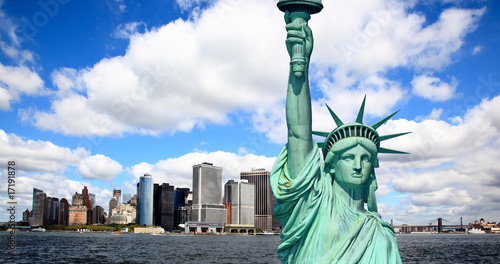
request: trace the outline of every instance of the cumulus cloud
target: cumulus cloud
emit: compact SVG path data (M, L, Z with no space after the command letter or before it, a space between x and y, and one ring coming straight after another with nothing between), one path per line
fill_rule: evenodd
M440 120L430 119L419 122L403 120L404 119L390 121L379 129L382 135L396 132L413 131L413 133L402 137L382 142L382 146L410 152L410 155L381 155L381 167L377 172L378 179L383 178L397 192L410 194L406 202L409 206L417 206L421 208L437 208L433 214L443 214L439 217L453 216L456 212L480 215L493 219L495 212L489 212L485 207L498 208L500 204L500 196L497 191L500 186L500 170L496 165L496 160L500 159L500 153L496 150L500 149L500 117L496 114L500 109L500 95L490 99L485 99L478 105L467 112L460 123L452 124Z
M4 96L0 100L0 110L9 110L12 101L18 101L21 95L36 95L44 93L43 87L43 81L37 73L31 70L25 66L6 66L0 63L0 94Z
M122 166L118 163L110 158L100 154L95 155L91 155L89 151L81 147L72 150L68 148L58 146L49 141L43 141L25 140L14 134L8 134L4 131L0 129L0 159L4 160L0 167L5 168L8 160L18 161L15 168L25 173L49 173L46 175L54 175L62 173L70 167L78 167L81 174L84 178L91 179L100 179L107 180L112 178L122 171ZM48 181L53 181L49 177Z
M227 114L236 110L250 111L263 107L269 107L282 96L278 77L286 78L286 64L274 62L277 57L275 51L269 47L269 43L283 43L283 34L280 13L270 12L264 2L270 1L244 1L229 12L221 12L227 3L223 1L216 3L213 8L207 10L196 20L177 20L169 24L142 34L135 34L130 37L130 45L126 55L102 60L91 68L80 71L76 74L66 74L66 79L74 81L68 83L81 83L86 93L71 94L52 102L51 111L43 112L35 110L23 112L24 120L33 120L33 124L40 128L73 135L96 135L107 136L128 133L157 134L163 132L188 131L197 126L203 127L207 123L224 124L228 122ZM67 91L67 84L54 80L55 85L64 85L60 89ZM277 64L272 65L269 70L262 71L262 65ZM279 61L287 61L284 50ZM64 72L60 71L52 76L61 77ZM84 121L77 123L70 121L76 119Z
M80 163L78 172L82 175L84 179L99 179L108 180L114 178L114 176L122 172L122 166L117 162L105 156L100 154L95 155L86 157Z
M258 156L253 154L237 154L228 152L218 151L216 152L196 152L187 154L180 157L161 160L154 164L145 163L145 162L135 165L128 169L129 174L134 178L129 182L126 185L130 192L135 192L135 185L138 181L139 177L147 173L151 174L155 183L168 183L177 187L185 187L192 188L192 174L193 176L192 166L206 162L212 163L216 166L223 167L223 183L230 179L240 179L240 172L247 171L258 168L264 168L270 171L275 160L275 157Z
M451 78L451 83L442 82L440 78L434 77L429 74L425 74L423 75L415 76L411 83L413 87L413 94L428 99L432 101L445 101L452 98L454 95L457 85L455 78Z
M53 75L53 82L64 96L54 99L50 111L22 110L24 120L30 120L36 127L70 135L97 135L102 136L121 135L125 133L158 134L166 132L186 131L209 124L225 124L230 121L227 114L237 111L250 112L256 130L265 132L273 142L283 142L273 131L283 131L284 119L274 111L283 102L288 64L282 62L288 60L284 45L285 33L282 15L271 0L246 1L180 1L176 2L182 9L209 3L196 17L188 20L179 19L161 27L143 32L137 29L140 22L126 24L117 30L131 40L126 55L103 59L92 67L68 74L68 70L58 70ZM356 1L336 2L311 19L310 24L316 37L311 69L312 88L321 93L314 99L315 111L324 111L324 102L338 106L341 115L348 117L354 116L362 96L367 94L379 103L379 107L367 107L367 115L377 117L388 114L396 103L400 102L407 93L403 85L384 76L386 71L398 67L439 69L451 63L451 57L462 45L464 37L477 26L477 21L485 10L452 8L444 11L436 22L428 24L422 15L410 12L411 4L384 0L376 0L369 3ZM65 93L69 84L78 84L81 90ZM341 95L347 95L355 100L345 100ZM445 83L438 87L445 92ZM74 119L83 120L75 124Z
M16 196L19 208L31 208L33 188L42 189L48 196L67 199L71 203L71 196L76 192L81 193L82 186L88 186L91 193L96 194L98 205L107 205L110 191L93 185L83 179L89 179L110 180L122 171L122 166L117 162L101 154L91 155L89 151L81 147L72 150L68 148L58 146L49 141L35 140L25 140L14 134L9 134L0 129L0 178L1 182L7 182L7 161L14 161L16 172ZM78 172L82 176L82 180L70 179L66 173L70 173L74 168L78 168ZM0 193L0 202L8 202L7 188L1 188ZM4 216L8 217L6 213L1 212L0 217ZM22 214L16 216L17 219L22 219Z

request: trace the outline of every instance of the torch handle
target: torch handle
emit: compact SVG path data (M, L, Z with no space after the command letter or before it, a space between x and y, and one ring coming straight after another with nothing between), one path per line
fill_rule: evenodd
M306 63L305 50L305 46L302 44L297 43L292 46L292 56L291 61L292 63L297 62L299 62ZM298 11L296 12L291 12L289 15L290 21L295 24L302 25L307 23L310 18L310 14L305 12Z

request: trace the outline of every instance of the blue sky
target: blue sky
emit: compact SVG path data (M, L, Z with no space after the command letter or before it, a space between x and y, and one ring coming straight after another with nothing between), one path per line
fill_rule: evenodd
M107 208L113 186L133 194L139 177L148 171L158 183L167 182L177 187L191 187L192 165L207 161L224 168L224 180L237 179L240 172L258 168L270 169L286 139L284 104L289 59L284 45L286 35L282 13L277 9L275 0L197 0L139 1L117 0L95 1L43 0L36 2L25 0L0 0L0 181L7 183L6 168L8 160L15 160L17 170L16 193L19 209L31 209L32 187L40 188L50 196L68 199L85 185L97 198L97 204ZM323 1L324 9L310 20L315 40L310 77L313 101L313 130L328 131L335 127L324 104L329 104L344 122L353 121L363 97L367 95L365 122L371 124L399 109L399 113L378 130L383 134L413 131L410 135L383 142L383 146L413 153L409 155L380 154L380 167L377 171L379 211L388 222L416 224L427 223L440 216L456 224L462 216L466 224L482 217L488 221L500 222L500 167L496 163L500 158L500 66L500 17L498 1L439 1L356 0L352 1ZM7 205L6 187L0 190L0 203ZM6 220L8 215L1 212L0 220Z

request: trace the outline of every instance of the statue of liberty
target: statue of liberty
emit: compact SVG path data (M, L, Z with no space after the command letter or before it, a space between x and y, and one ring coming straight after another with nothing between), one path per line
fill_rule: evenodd
M363 101L355 122L345 123L326 105L338 128L330 132L320 132L312 131L311 99L309 90L308 71L310 57L313 46L313 35L307 23L308 15L302 12L303 18L286 11L285 16L287 35L286 45L291 59L286 102L286 116L288 131L288 143L282 150L273 167L271 177L271 186L277 201L274 214L284 227L281 236L281 243L277 250L280 260L285 263L401 263L395 234L392 227L382 219L378 212L375 194L377 187L374 168L378 167L378 153L405 153L399 151L381 148L380 142L406 133L381 136L375 130L392 117L395 113L370 126L362 123L363 119L365 100ZM313 139L313 134L327 138L323 143L316 143ZM323 164L319 149L321 149L324 159Z

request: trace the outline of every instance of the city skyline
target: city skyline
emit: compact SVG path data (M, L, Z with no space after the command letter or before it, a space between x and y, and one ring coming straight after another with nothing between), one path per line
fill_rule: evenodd
M284 47L285 33L282 14L276 7L276 0L190 0L134 2L127 0L114 0L85 2L61 0L26 1L0 0L0 125L0 187L7 183L7 161L16 162L16 218L21 219L23 210L31 206L33 188L39 188L52 197L67 198L86 185L96 196L95 204L107 206L115 188L133 194L140 176L150 172L156 183L167 182L176 187L192 187L192 165L210 161L224 168L223 181L239 179L240 172L261 168L271 171L275 159L286 141L284 110L288 56ZM353 1L324 1L324 10L310 20L316 42L310 72L314 130L326 131L334 129L325 102L347 123L354 120L363 96L367 95L364 122L370 124L399 109L395 119L380 127L381 135L410 130L414 133L383 143L382 147L393 148L412 153L408 155L379 155L380 165L376 172L379 188L376 194L380 212L386 221L393 219L395 224L424 224L437 217L469 223L481 218L497 222L500 217L500 173L494 161L500 157L500 122L497 117L500 110L500 36L500 4L496 1L436 1L357 0ZM0 204L9 202L6 188L0 188ZM0 212L0 222L8 219L8 211Z

